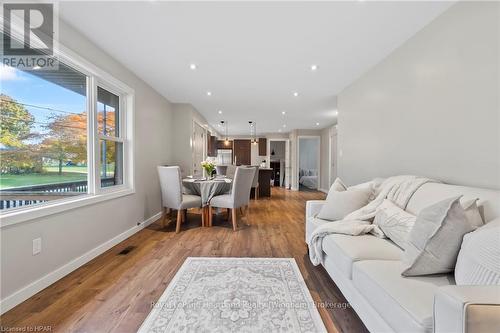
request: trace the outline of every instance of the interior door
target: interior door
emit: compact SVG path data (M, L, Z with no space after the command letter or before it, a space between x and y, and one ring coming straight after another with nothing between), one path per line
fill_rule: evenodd
M198 177L203 176L203 171L201 166L201 162L204 161L205 155L204 157L205 151L205 130L200 125L193 121L193 162L192 175Z

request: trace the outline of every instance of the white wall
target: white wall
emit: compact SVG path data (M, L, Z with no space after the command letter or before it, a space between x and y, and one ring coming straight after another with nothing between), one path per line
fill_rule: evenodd
M172 107L169 102L136 76L84 38L80 34L61 22L60 29L60 39L62 43L86 59L135 89L135 173L136 193L128 196L9 226L1 228L1 297L3 305L21 300L35 291L40 284L36 284L23 291L25 287L115 237L136 227L137 223L144 221L161 211L161 198L156 166L160 164L168 164L171 160L171 142ZM32 239L42 237L42 253L32 256Z
M499 61L500 19L500 4L493 2L459 2L427 26L384 60L343 91L338 98L339 122L339 174L347 184L354 184L379 176L387 176L399 174L417 174L437 178L450 183L500 189Z
M212 128L207 126L207 121L191 104L181 103L173 104L173 116L172 120L175 126L172 126L172 137L176 139L171 143L172 155L172 164L177 165L181 168L181 172L183 176L191 175L193 172L193 148L192 144L193 134L193 122L196 122L205 129L205 136L208 135L207 130L211 132L211 135L219 136L219 134ZM207 156L207 145L205 141L204 148L204 156Z
M193 119L193 107L188 104L173 104L173 123L176 125L172 127L172 136L176 141L171 143L172 155L172 164L180 167L182 175L185 176L192 173L193 156L192 151Z

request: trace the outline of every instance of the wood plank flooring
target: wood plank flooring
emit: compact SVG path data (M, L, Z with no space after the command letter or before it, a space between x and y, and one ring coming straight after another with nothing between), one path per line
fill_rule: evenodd
M295 192L273 187L272 197L251 202L248 223L240 218L238 231L233 232L231 223L225 220L227 214L222 214L213 219L213 228L201 228L200 214L188 214L188 221L182 225L180 234L175 234L175 217L163 230L158 221L93 260L11 310L0 317L0 325L3 330L8 327L52 326L52 331L73 332L135 332L151 310L151 304L158 300L187 256L266 257L291 257L295 258L314 300L324 305L318 308L324 322L330 332L368 332L352 308L344 308L347 302L323 268L313 266L308 258L304 241L305 200L323 199L325 195L319 192ZM131 250L126 254L118 254L125 249Z

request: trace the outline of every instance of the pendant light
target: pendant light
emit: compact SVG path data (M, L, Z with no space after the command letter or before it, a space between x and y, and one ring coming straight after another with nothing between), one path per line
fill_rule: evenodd
M225 146L229 146L230 143L228 137L228 131L227 122L225 121L221 121L222 126L224 126L224 131L225 135L224 144Z
M256 123L252 121L249 121L250 129L251 143L255 145L258 143L256 132Z

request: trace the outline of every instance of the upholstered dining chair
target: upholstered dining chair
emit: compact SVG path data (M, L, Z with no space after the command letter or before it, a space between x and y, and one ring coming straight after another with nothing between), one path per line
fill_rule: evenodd
M226 171L226 177L229 178L233 179L235 176L236 168L238 168L234 165L228 165Z
M255 172L251 188L254 189L254 199L257 200L259 195L259 181L258 183L259 177L259 166L248 166L248 168L254 168L255 170Z
M202 201L200 196L183 194L182 191L182 184L180 168L177 166L158 166L158 172L160 180L162 199L162 204L163 208L167 208L177 210L177 216L176 233L180 232L181 221L185 218L183 213L187 213L187 209L202 207ZM164 221L166 213L165 211L162 221L162 226L164 226ZM202 214L202 225L204 225L204 214Z
M248 213L248 206L250 198L250 193L255 171L255 168L240 167L236 168L231 193L213 197L210 201L209 212L209 224L211 227L213 214L212 207L222 208L226 208L231 211L231 218L234 232L237 228L237 208L243 209L246 206L246 216Z
M216 165L216 174L219 176L225 176L227 172L227 165Z

